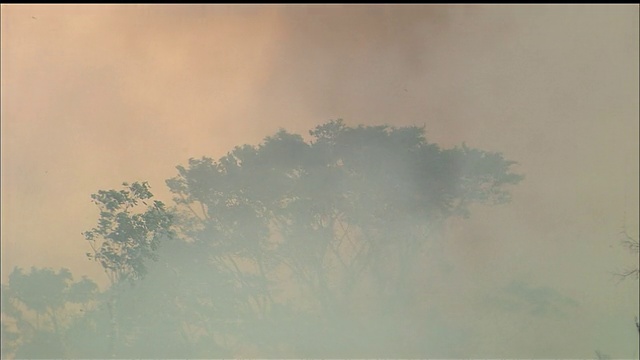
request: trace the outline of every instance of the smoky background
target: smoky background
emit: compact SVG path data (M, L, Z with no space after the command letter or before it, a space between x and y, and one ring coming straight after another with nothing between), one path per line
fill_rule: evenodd
M618 246L620 229L625 228L637 237L638 181L638 8L627 6L31 6L2 5L2 258L3 284L14 266L68 267L75 274L104 280L100 267L82 257L88 247L79 233L94 226L97 214L88 197L98 189L114 188L124 180L148 180L159 199L172 203L163 181L176 175L175 166L204 155L218 158L238 144L256 144L281 128L306 136L309 129L330 119L341 118L351 125L425 126L428 140L446 147L462 144L505 154L527 178L512 190L512 202L499 207L473 207L470 219L450 224L440 256L454 264L449 272L424 271L425 292L434 311L432 338L461 338L460 326L447 331L447 324L461 324L477 335L452 356L482 356L500 348L504 357L587 357L597 348L615 357L629 357L638 343L634 332L627 328L638 305L637 283L618 283L611 272L634 263L634 257ZM558 293L561 315L532 315L523 309L546 287Z

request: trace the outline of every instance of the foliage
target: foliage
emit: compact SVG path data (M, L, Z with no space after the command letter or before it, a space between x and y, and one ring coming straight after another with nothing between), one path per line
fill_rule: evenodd
M209 254L212 271L226 270L236 282L236 286L247 290L252 329L262 322L274 328L291 326L273 309L288 303L301 307L295 313L302 312L321 320L310 339L320 344L328 333L335 333L344 322L361 323L363 318L353 315L354 306L365 299L374 314L393 313L397 322L404 322L402 304L416 296L416 286L425 247L446 219L453 216L468 216L468 206L474 203L500 204L510 200L506 186L518 183L523 177L509 171L514 162L505 160L502 155L469 148L465 145L451 149L442 149L424 139L424 129L415 127L397 128L382 126L350 128L339 119L320 126L310 132L314 140L307 144L301 136L281 130L258 146L245 145L236 148L218 161L208 158L190 159L187 167L178 166L178 176L166 181L182 214L183 233L189 242L198 244ZM296 288L296 295L283 298L279 291L284 288ZM301 327L293 327L298 336L304 333ZM284 337L269 343L287 342ZM254 344L258 337L248 343Z
M145 259L157 259L154 251L158 249L162 238L171 237L172 215L166 211L165 206L161 201L154 200L151 205L147 205L146 200L151 199L153 195L147 182L133 184L123 183L124 190L101 190L96 194L91 195L92 200L100 210L100 217L98 221L98 226L83 234L93 248L93 253L87 253L88 257L100 263L109 277L112 284L125 279L133 280L142 278L146 272ZM134 212L139 203L147 206L146 211L139 213Z
M81 315L79 310L83 310L97 299L98 293L97 285L86 277L74 283L70 271L64 268L55 272L49 268L32 268L29 272L25 272L20 268L15 268L9 276L9 283L2 288L3 340L2 348L7 354L14 353L17 358L40 358L63 357L67 355L68 327Z
M157 260L157 251L163 239L172 238L174 233L171 228L173 221L173 215L165 209L164 204L160 201L154 200L150 206L146 201L151 199L153 195L147 182L129 184L125 182L122 190L101 190L96 194L91 195L92 200L100 210L100 217L98 221L98 226L82 234L91 246L93 253L86 253L87 257L100 263L105 271L111 284L110 295L107 304L110 321L109 344L108 351L112 357L116 356L116 347L120 340L119 331L121 327L119 314L118 299L121 295L121 284L123 280L129 280L132 285L135 280L143 279L147 272L146 259Z
M98 296L89 279L73 283L67 270L46 275L46 284L37 289L42 280L35 275L22 286L23 273L17 272L8 286L12 301L3 304L3 313L13 314L19 306L41 313L92 300L95 306L83 307L83 316L72 316L54 331L30 334L27 340L12 340L18 351L26 351L28 343L50 344L51 334L58 336L48 348L52 357L229 357L233 356L294 357L428 356L427 313L412 305L420 299L424 265L432 255L429 250L448 218L469 216L471 204L499 204L509 201L509 188L523 178L510 170L514 164L500 154L460 146L445 150L426 140L423 127L362 126L351 127L336 119L310 130L310 141L282 129L256 146L240 145L216 161L211 158L189 159L187 166L177 166L177 175L165 182L174 196L175 208L167 209L161 201L153 201L148 183L124 183L121 190L102 190L91 196L100 211L97 227L83 234L94 251L86 255L102 265L112 285ZM25 317L14 316L20 338L26 332ZM130 287L120 286L124 279L130 281ZM52 293L44 298L38 291Z

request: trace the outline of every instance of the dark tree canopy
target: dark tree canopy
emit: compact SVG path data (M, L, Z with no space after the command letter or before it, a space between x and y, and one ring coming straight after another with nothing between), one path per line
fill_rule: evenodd
M254 292L249 299L257 318L269 318L280 303L292 302L329 322L332 318L344 320L364 295L378 313L399 314L402 300L416 295L413 287L424 247L445 219L454 216L468 216L468 206L475 203L498 204L509 200L508 186L517 184L523 177L510 171L514 162L505 160L502 155L469 148L465 145L451 149L443 149L425 139L423 128L413 127L363 126L349 127L338 119L317 127L309 133L313 139L307 143L302 136L281 130L257 146L246 145L237 147L217 161L210 158L190 159L187 167L178 166L178 176L166 181L182 214L184 235L189 242L204 246L215 264L235 275L241 287ZM281 288L298 288L297 297L282 299ZM315 339L327 337L315 334Z
M153 197L147 182L133 184L123 183L124 190L101 190L96 194L91 195L92 200L100 210L100 216L98 226L83 234L91 245L93 253L87 253L88 257L100 263L108 275L111 282L115 283L125 279L138 279L146 274L146 268L145 259L156 259L155 251L159 246L161 240L171 236L172 218L161 201L154 200L150 206L145 202ZM144 212L137 211L140 203L147 207Z
M3 339L2 350L3 358L14 351L17 358L61 358L70 356L64 348L69 339L67 331L69 323L75 321L79 315L78 309L83 308L96 299L98 292L98 286L86 277L74 283L70 270L63 268L57 272L49 268L38 268L32 267L27 273L20 268L15 268L9 276L9 283L2 286Z
M463 146L445 149L426 140L423 127L349 126L338 120L315 127L307 138L281 130L258 145L239 145L217 160L205 156L177 167L177 175L165 182L174 196L175 206L169 209L153 199L148 183L124 183L121 190L102 190L91 197L100 210L97 226L84 234L93 251L87 256L101 264L112 284L96 299L92 283L80 281L69 287L70 273L61 271L39 290L20 285L22 273L16 273L10 284L13 299L25 299L35 311L92 298L95 306L86 306L84 315L60 324L57 331L32 336L32 341L50 342L52 333L62 339L55 353L84 358L105 357L147 357L208 358L237 356L262 357L443 357L452 345L433 338L429 325L434 315L414 305L429 298L422 285L426 263L438 257L431 244L442 239L441 228L448 218L468 216L471 204L499 204L509 201L509 188L523 179L511 170L514 163L501 155ZM42 302L28 291L65 293ZM127 278L132 286L118 286Z

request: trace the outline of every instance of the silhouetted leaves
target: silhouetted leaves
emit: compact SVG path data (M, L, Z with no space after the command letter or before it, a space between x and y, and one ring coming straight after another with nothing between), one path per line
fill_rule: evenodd
M432 344L425 342L427 314L406 307L419 297L422 267L430 241L447 218L468 215L469 204L498 204L509 200L508 186L517 184L523 177L510 171L515 163L504 159L502 155L462 146L445 150L427 141L422 127L350 126L337 119L310 130L311 141L282 129L256 146L239 145L218 160L207 157L189 159L166 184L174 196L175 208L169 209L154 199L147 182L124 183L121 190L101 190L90 197L100 212L96 227L83 234L93 250L86 255L102 265L112 284L101 294L94 283L86 278L74 283L68 271L34 270L28 275L18 269L11 274L8 286L3 286L3 314L13 319L6 346L12 353L39 358L43 352L60 357L230 357L247 348L268 356L351 357L409 354L424 357ZM51 320L45 327L28 316L30 310ZM63 309L72 309L61 322ZM550 296L541 292L543 304ZM126 278L132 286L121 286Z
M275 290L292 286L303 297L287 300L306 304L309 312L327 320L332 318L328 312L343 308L341 321L360 321L349 312L358 297L356 289L364 283L373 284L380 312L397 312L398 299L411 297L416 265L421 261L420 254L430 236L445 219L452 216L468 216L468 206L474 203L496 204L508 201L508 185L517 184L523 177L510 171L514 162L505 160L502 155L469 148L465 145L451 149L443 149L425 139L423 128L413 127L364 126L348 127L340 119L319 126L310 132L314 139L306 143L301 136L281 130L257 146L238 146L217 162L210 158L190 159L187 167L178 166L178 175L167 181L182 215L183 232L190 242L203 244L212 256L210 265L213 270L226 272L237 289L255 289L251 292L235 292L235 300L251 305L241 318L249 316L275 328L292 326L297 335L304 333L299 325L268 323L279 319L274 309L285 300L275 301L271 296ZM332 321L322 323L316 335L332 331Z
M123 183L124 190L101 190L90 197L100 210L100 217L98 221L98 226L82 234L91 244L94 253L87 253L87 257L100 263L107 273L112 283L118 282L124 279L134 280L143 277L146 272L145 260L156 258L155 251L159 247L160 241L173 235L171 228L173 217L165 208L164 204L159 201L153 201L149 206L145 200L152 198L148 183L136 182L132 184ZM146 208L144 212L135 212L140 201Z
M98 292L97 284L86 278L74 283L73 278L69 270L63 268L55 272L49 268L36 268L32 267L28 273L19 268L15 268L9 276L9 281L7 285L3 285L2 293L3 333L3 351L11 349L17 358L61 358L67 356L67 331L71 325L81 314L70 303L85 305L95 300Z

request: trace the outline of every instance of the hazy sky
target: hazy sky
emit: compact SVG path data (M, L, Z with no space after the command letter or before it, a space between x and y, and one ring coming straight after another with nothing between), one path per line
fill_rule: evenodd
M330 119L343 118L347 124L426 125L428 139L447 147L462 144L502 153L519 164L515 169L527 178L513 190L513 202L499 207L473 207L472 218L451 225L443 252L451 268L445 277L424 275L431 303L441 318L464 318L467 326L473 340L463 345L460 357L593 357L595 349L621 359L637 356L638 337L632 319L638 312L637 280L618 283L612 272L637 264L637 258L618 245L623 227L638 237L639 13L637 5L599 6L381 6L225 6L221 5L197 6L56 6L2 5L2 282L14 266L69 267L77 277L86 274L104 284L100 267L83 257L88 248L80 232L94 227L98 214L89 196L98 190L116 188L124 181L147 180L162 200L171 203L164 181L176 174L175 166L204 155L219 158L237 144L256 144L282 127L301 134ZM446 336L444 327L433 336Z

